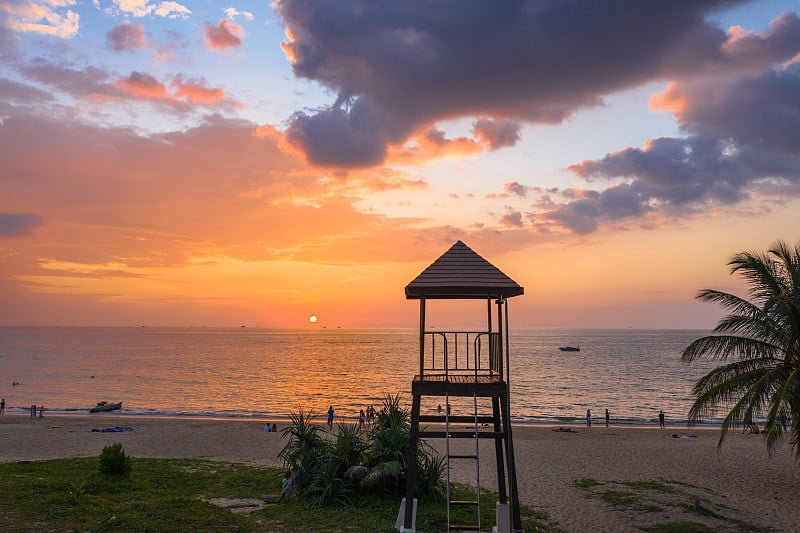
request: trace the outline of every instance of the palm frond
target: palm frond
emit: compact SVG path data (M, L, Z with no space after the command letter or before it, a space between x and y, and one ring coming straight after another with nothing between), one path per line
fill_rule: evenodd
M781 387L777 388L773 396L771 406L767 416L767 421L765 427L765 431L767 435L767 447L770 454L783 435L787 427L792 421L797 419L797 411L793 412L792 405L796 403L792 396L797 394L797 388L798 370L795 369L787 373L784 368L784 374ZM795 449L796 455L800 458L800 450Z
M765 357L776 358L781 352L781 348L757 339L746 337L727 335L711 335L693 341L682 353L682 360L690 362L699 357L706 356L713 358L724 359L732 356L744 358Z
M782 241L777 241L767 253L738 252L728 263L732 273L741 277L748 287L749 299L710 289L701 290L697 295L699 301L721 304L731 313L721 319L714 330L715 334L697 339L683 350L682 360L689 362L701 357L736 360L713 369L695 383L693 393L695 400L689 411L689 424L694 424L724 408L728 411L722 422L719 444L721 446L728 431L747 417L756 416L766 411L766 442L769 454L791 425L792 442L796 455L800 460L800 243L791 248Z
M784 287L780 273L780 268L776 266L776 260L766 254L755 252L742 252L735 255L728 263L731 268L731 273L740 275L748 285L751 298L758 302L763 302L776 294L780 294Z
M745 299L735 295L728 293L712 289L703 289L698 292L695 297L698 300L705 303L714 303L719 304L728 309L731 313L744 315L755 316L759 314L761 310L758 306Z
M723 423L726 427L730 425L737 426L741 419L739 402L758 413L775 387L771 384L775 379L773 375L776 367L763 365L759 360L743 360L719 367L710 372L696 383L692 391L696 399L689 412L689 424L693 425L705 419L720 409L733 404L728 424ZM768 359L762 363L769 363Z

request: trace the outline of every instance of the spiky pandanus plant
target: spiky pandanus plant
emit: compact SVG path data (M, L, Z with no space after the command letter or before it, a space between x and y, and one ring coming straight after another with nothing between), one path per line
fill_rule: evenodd
M689 424L697 423L721 408L730 408L722 423L719 446L721 446L728 431L749 418L766 417L765 433L768 451L772 454L775 444L788 432L796 457L800 460L800 242L792 248L782 241L778 241L765 253L742 252L735 255L729 262L731 273L742 277L748 289L750 300L717 290L704 289L695 296L701 301L722 304L730 313L721 319L711 335L695 340L684 351L681 358L688 362L703 356L723 360L736 359L714 369L697 381L693 389L695 401L689 412Z
M283 436L289 440L279 454L286 467L290 469L294 486L294 490L298 493L303 493L314 484L325 466L325 460L333 446L321 435L322 429L319 425L313 423L313 412L306 413L301 409L299 412L290 414L290 424L283 429Z
M369 493L399 493L405 486L406 459L410 443L410 429L409 412L400 405L400 395L387 395L376 421L366 433L362 433L356 424L338 423L336 435L331 439L324 434L321 426L313 422L313 413L290 413L290 424L282 431L288 442L278 455L291 472L294 494L305 497L309 505L346 504L356 492ZM424 442L419 441L417 458L417 487L420 493L437 495L441 493L441 482L443 471L443 459L435 456Z

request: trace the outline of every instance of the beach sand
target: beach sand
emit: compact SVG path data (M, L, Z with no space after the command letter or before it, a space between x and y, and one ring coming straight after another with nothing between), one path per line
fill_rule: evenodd
M717 450L718 429L654 428L574 427L575 433L559 432L550 427L517 425L513 427L520 502L543 513L563 531L580 533L596 531L631 532L653 524L684 520L706 523L725 531L745 530L747 525L781 531L796 531L800 522L800 468L787 444L781 444L770 458L762 435L730 434L721 450ZM99 455L105 445L120 442L131 457L190 457L265 465L282 466L277 454L285 442L281 433L264 433L264 422L257 421L120 417L105 414L89 417L51 416L40 419L5 415L0 418L0 461L7 462ZM496 491L496 482L493 444L481 439L481 485ZM475 485L475 471L462 461L454 469L453 480ZM133 432L105 433L90 431L115 426L132 426ZM466 453L470 442L453 440L456 454L461 446ZM593 480L578 487L577 480ZM634 482L661 482L657 486ZM700 511L692 510L699 499ZM672 433L685 438L667 438ZM430 441L438 449L443 443ZM279 429L287 424L278 421Z

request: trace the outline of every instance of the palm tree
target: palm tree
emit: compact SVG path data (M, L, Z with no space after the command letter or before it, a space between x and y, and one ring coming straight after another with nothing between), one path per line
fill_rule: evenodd
M689 412L689 425L697 423L720 408L731 408L722 424L719 446L723 443L727 431L750 417L766 417L765 434L769 454L788 430L796 457L800 460L800 242L793 248L778 240L767 253L738 253L730 260L731 274L739 274L746 283L751 301L724 292L708 289L701 290L696 297L699 301L719 303L731 313L722 318L711 334L693 342L683 351L682 360L689 361L705 356L722 360L737 359L716 368L697 381L693 389L695 401Z

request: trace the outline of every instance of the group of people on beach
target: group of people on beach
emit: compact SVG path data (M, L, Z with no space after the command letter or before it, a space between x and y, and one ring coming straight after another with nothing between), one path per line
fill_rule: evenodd
M373 423L375 419L376 414L374 406L370 405L365 409L360 409L358 417L358 425L359 431L364 429L366 423ZM335 414L335 411L332 405L330 405L327 414L327 423L329 430L333 431L333 426Z
M592 419L591 410L587 408L586 417L586 424L587 428L592 426ZM605 409L605 427L609 428L610 422L610 414L608 409Z
M659 424L659 428L664 429L665 427L665 416L662 409L658 414ZM591 428L592 424L592 417L591 410L587 408L586 415L586 426ZM608 409L605 409L605 427L609 428L610 422L610 414ZM757 433L757 426L756 431Z

